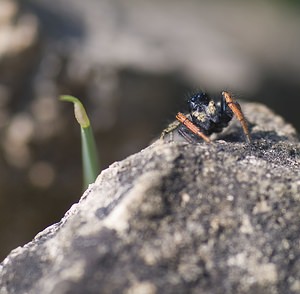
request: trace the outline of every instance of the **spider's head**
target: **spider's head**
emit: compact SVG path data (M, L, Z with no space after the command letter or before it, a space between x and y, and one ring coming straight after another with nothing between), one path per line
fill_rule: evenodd
M199 110L200 109L204 107L202 106L208 106L208 105L211 100L207 94L203 92L199 92L195 94L188 100L188 104L190 112L193 111Z

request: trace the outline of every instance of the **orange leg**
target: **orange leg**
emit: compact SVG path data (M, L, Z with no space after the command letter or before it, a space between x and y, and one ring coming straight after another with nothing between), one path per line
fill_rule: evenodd
M211 141L208 137L201 132L199 128L192 123L185 115L180 112L178 112L176 116L176 119L184 125L191 131L195 134L202 138L203 139L207 142L210 143Z
M222 92L223 97L224 97L227 104L230 108L234 114L240 122L242 127L248 143L251 143L251 138L247 123L244 115L239 104L232 99L229 93L224 91L225 92Z

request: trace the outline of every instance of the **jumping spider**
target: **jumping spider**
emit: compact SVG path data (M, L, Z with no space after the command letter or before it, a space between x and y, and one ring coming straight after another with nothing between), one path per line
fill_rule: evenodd
M176 118L178 121L170 125L167 129L163 131L161 136L162 138L167 134L171 132L181 124L182 124L187 128L178 128L178 133L191 143L195 141L193 137L199 137L208 142L212 141L207 137L213 133L219 133L226 127L227 127L234 115L239 120L248 143L250 143L251 139L247 123L244 115L238 102L234 101L229 93L224 91L221 98L220 102L216 103L204 92L199 92L193 95L188 101L189 113L189 117L180 112L177 113Z

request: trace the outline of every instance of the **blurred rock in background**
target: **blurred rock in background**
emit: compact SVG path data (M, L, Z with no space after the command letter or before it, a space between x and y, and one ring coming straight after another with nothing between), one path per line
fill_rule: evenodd
M184 110L186 95L194 89L201 88L218 95L224 89L232 91L239 99L246 98L262 102L268 105L300 129L299 107L300 71L300 7L292 1L253 1L249 2L227 1L154 1L129 0L125 2L110 0L27 0L17 1L1 0L0 5L0 127L1 144L0 165L0 201L1 259L15 247L29 241L39 230L59 220L70 205L78 200L81 193L80 138L78 126L74 119L72 106L58 101L59 94L71 94L81 98L90 116L98 143L103 168L141 149L157 136L178 110Z

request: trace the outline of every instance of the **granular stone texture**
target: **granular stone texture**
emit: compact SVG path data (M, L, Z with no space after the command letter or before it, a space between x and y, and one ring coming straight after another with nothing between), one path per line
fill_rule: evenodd
M170 138L158 140L144 150L112 165L101 173L95 183L86 191L78 204L73 205L61 221L38 234L33 241L14 250L1 264L0 281L0 293L131 293L291 293L300 293L300 240L299 236L300 218L300 145L294 129L262 105L254 104L241 104L250 122L253 144L246 144L238 121L233 121L229 128L215 138L212 144L203 143L191 144Z

